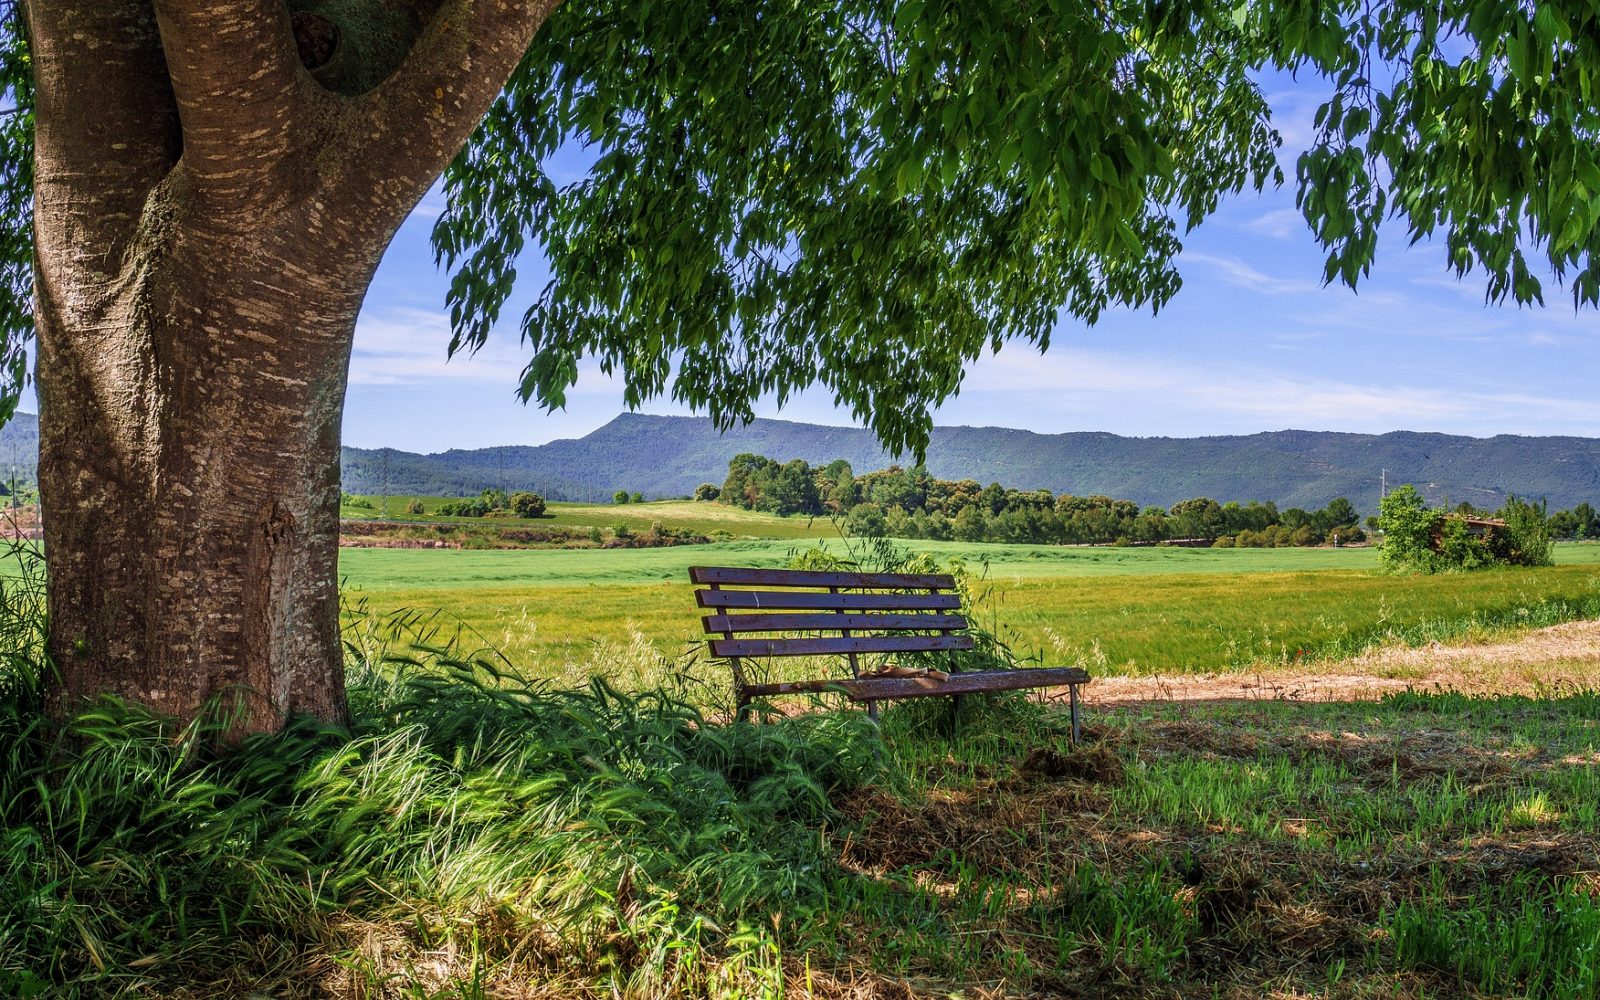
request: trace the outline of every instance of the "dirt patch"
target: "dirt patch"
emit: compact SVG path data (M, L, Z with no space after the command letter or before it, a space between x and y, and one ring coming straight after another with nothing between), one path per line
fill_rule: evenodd
M1405 690L1451 689L1469 693L1530 694L1600 685L1600 621L1579 621L1538 629L1511 639L1482 643L1432 644L1426 647L1382 649L1318 669L1290 668L1249 672L1097 678L1084 689L1085 702L1099 706L1153 702L1346 701L1375 700Z

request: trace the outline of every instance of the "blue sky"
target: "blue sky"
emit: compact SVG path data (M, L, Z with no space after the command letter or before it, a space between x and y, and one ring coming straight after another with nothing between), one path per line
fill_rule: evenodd
M1179 264L1185 287L1159 316L1126 311L1109 314L1093 327L1063 321L1047 354L1016 344L972 367L961 394L937 412L936 423L1022 427L1042 432L1093 430L1129 435L1182 437L1296 428L1380 433L1397 429L1467 434L1600 435L1600 400L1594 389L1600 366L1600 316L1574 312L1568 293L1546 282L1546 307L1485 306L1481 282L1453 278L1439 244L1408 247L1401 226L1391 226L1372 275L1359 292L1319 283L1323 258L1294 208L1292 181L1282 189L1236 197L1189 237ZM423 451L541 442L584 435L623 410L620 387L586 365L565 410L552 413L518 403L514 392L527 357L517 338L516 311L478 355L447 360L446 276L434 268L427 234L442 202L435 194L427 198L396 238L378 271L358 327L344 430L346 444ZM1320 97L1316 88L1277 76L1264 85L1285 138L1284 165L1289 177ZM833 424L852 423L824 391L812 391L780 410L769 404L758 415ZM665 398L642 408L649 413L688 413ZM542 271L537 260L524 262L523 273Z

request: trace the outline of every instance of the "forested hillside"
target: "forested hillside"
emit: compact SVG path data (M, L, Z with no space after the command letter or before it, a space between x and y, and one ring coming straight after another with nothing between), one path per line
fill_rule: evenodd
M1047 435L1005 428L936 428L925 464L932 476L1081 495L1102 494L1165 507L1196 496L1227 500L1271 499L1283 507L1321 508L1338 496L1348 496L1363 513L1375 513L1381 472L1386 469L1390 483L1412 482L1436 505L1466 501L1491 510L1509 494L1548 499L1551 509L1565 508L1600 495L1600 440L1588 438L1499 436L1486 439L1405 431L1379 435L1300 431L1191 438L1131 438L1093 431ZM650 497L688 495L701 482L722 483L731 458L746 452L824 465L839 458L860 470L883 468L894 462L865 430L761 419L722 436L704 419L624 414L583 438L530 447L504 447L423 455L394 450L344 449L345 489L358 493L382 492L386 452L388 492L466 496L489 487L534 490L557 500L605 500L616 490L639 491Z
M19 482L33 484L37 479L38 431L38 419L37 414L18 412L0 430L0 478L8 481L14 474Z

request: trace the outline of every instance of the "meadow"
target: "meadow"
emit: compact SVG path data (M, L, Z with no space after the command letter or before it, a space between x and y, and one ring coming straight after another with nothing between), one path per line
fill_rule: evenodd
M1379 573L1373 548L1300 549L1074 548L915 541L904 546L966 569L977 615L1021 656L1060 665L1083 665L1102 675L1198 672L1339 659L1383 643L1421 643L1600 615L1600 545L1560 545L1555 567L1409 577ZM345 549L340 556L348 603L374 617L405 610L445 630L461 629L535 675L578 683L604 663L608 678L629 688L657 684L667 664L691 652L701 632L686 569L694 564L780 566L815 543L843 554L846 543L834 541L764 540L645 550L466 551Z
M882 1000L1058 996L1371 998L1490 997L1585 1000L1600 992L1599 662L1564 662L1532 696L1408 690L1373 702L1160 703L1092 710L1083 745L1072 744L1061 712L1021 696L968 700L956 739L938 700L892 706L876 727L859 710L770 716L760 725L720 725L725 668L685 653L698 629L685 569L695 562L779 566L810 543L777 539L675 549L562 551L344 550L351 730L303 723L219 753L220 716L179 730L119 703L93 705L61 730L44 724L37 678L42 618L37 572L7 578L0 603L0 809L0 995L91 997L537 998ZM1471 640L1571 618L1600 618L1600 546L1560 546L1556 567L1415 578L1378 574L1370 550L1051 549L925 544L933 558L965 565L981 621L1055 658L1111 674L1333 663L1368 644Z

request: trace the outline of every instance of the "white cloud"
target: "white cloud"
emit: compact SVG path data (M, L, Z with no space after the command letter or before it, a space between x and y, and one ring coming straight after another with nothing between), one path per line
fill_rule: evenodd
M1019 419L1026 415L1031 429L1045 431L1094 428L1123 433L1155 433L1185 436L1292 428L1382 432L1398 429L1447 430L1456 433L1591 433L1600 423L1600 401L1491 387L1445 388L1396 380L1377 385L1288 374L1278 370L1205 362L1182 362L1147 355L1055 349L1041 356L1025 351L1006 352L980 362L966 381L961 404L944 408L941 423L955 417L969 423L974 412L999 413L997 398L1011 399L1004 411Z
M1271 276L1257 269L1236 256L1191 251L1184 254L1180 260L1207 265L1224 281L1235 286L1262 293L1276 295L1317 293L1322 289L1318 283L1301 279L1288 279Z
M477 354L447 357L450 334L448 317L438 312L414 308L392 307L364 312L357 323L350 378L353 385L401 385L441 379L496 382L509 388L515 385L526 360L513 345L493 337Z
M1241 226L1244 230L1276 239L1287 239L1293 235L1306 232L1306 223L1300 210L1295 208L1278 208L1265 212Z
M529 348L497 330L479 351L446 356L451 334L445 314L417 308L393 307L362 315L357 327L350 372L350 384L360 386L427 386L442 383L481 384L484 389L462 389L466 391L503 393L509 398L519 384L530 357ZM578 381L568 392L569 398L580 396L621 397L621 380L603 373L595 361L580 363Z

